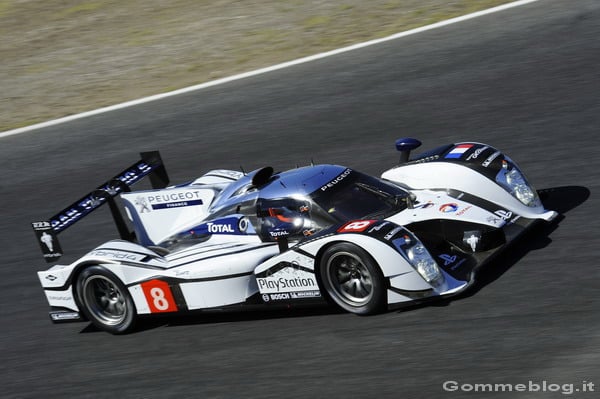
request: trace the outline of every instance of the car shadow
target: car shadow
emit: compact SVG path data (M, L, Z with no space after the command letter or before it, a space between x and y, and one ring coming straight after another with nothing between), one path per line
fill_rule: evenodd
M568 212L584 203L590 196L590 190L580 186L565 186L538 191L546 209L557 211L559 215L550 223L540 223L535 226L510 247L510 251L505 251L478 271L476 279L473 285L463 292L453 297L411 304L395 310L397 312L413 311L428 306L448 306L451 302L472 296L498 279L530 252L547 247L552 241L549 236L559 227L561 221L565 219ZM162 327L172 327L203 324L208 324L266 320L295 317L306 317L341 314L345 312L334 306L324 303L313 306L295 306L251 305L246 308L235 308L235 310L213 311L206 311L174 316L164 316L147 318L141 317L132 333L144 331ZM88 334L102 331L90 323L79 332Z
M250 305L246 307L238 307L233 309L200 311L177 315L163 315L148 317L140 317L136 323L135 327L128 333L136 333L158 328L210 324L265 320L306 317L341 314L346 313L338 308L327 303L323 302L312 306L302 305L293 306L263 305ZM91 323L89 323L79 332L83 334L100 332L104 332Z

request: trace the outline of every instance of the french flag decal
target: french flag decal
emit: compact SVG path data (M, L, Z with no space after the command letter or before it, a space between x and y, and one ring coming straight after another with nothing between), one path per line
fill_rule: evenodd
M462 144L454 147L445 157L445 158L449 158L456 159L461 158L463 154L473 147L473 144Z

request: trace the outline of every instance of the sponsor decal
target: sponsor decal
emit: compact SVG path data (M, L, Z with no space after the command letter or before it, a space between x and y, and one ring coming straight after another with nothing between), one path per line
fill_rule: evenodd
M287 293L279 293L277 294L269 294L270 300L276 301L279 300L288 300L290 299L290 295Z
M476 160L480 154L489 148L489 146L484 146L477 149L470 155L466 158L467 161L474 160Z
M195 227L190 231L195 234L237 234L244 233L248 228L249 224L246 218L230 217L226 217L228 218L218 219Z
M312 278L305 278L299 277L291 278L287 277L273 278L268 278L258 279L259 287L261 290L266 289L275 290L279 292L289 288L317 287L316 281Z
M457 204L455 203L447 203L449 204L444 204L440 206L439 211L443 212L444 213L449 213L456 212L458 209L459 208Z
M69 320L73 320L80 319L79 313L75 312L55 312L50 314L52 321Z
M44 257L48 262L53 262L51 261L56 260L62 256L62 250L60 246L56 236L52 228L51 222L45 221L40 222L33 222L32 226L37 237Z
M321 187L321 191L325 191L329 188L333 187L334 186L345 178L350 174L352 170L351 169L347 169L334 179L325 185Z
M72 301L74 297L70 296L59 296L49 295L48 298L48 300L55 301Z
M490 216L486 218L486 220L488 223L496 225L500 223L501 220L497 218Z
M63 230L77 221L82 217L86 215L94 209L106 202L106 198L96 196L93 192L69 207L53 217L50 222L53 230L58 231ZM124 190L117 182L121 182L128 186L133 184L140 180L145 176L152 171L152 167L145 162L140 161L124 172L115 178L97 188L95 191L103 191L113 196Z
M271 231L269 232L270 236L274 238L281 237L289 236L290 235L289 231L283 230L281 231Z
M120 260L138 261L147 256L140 254L135 254L124 252L109 250L98 249L92 251L87 255L91 256L95 256L108 258L112 258Z
M357 221L353 221L349 222L342 226L338 229L338 233L352 233L361 232L365 231L368 227L377 222L377 220L361 220Z
M299 292L292 292L289 294L292 299L312 298L317 297L321 297L321 295L320 291L301 291Z
M302 291L311 291L318 290L318 285L314 274L306 271L300 270L294 267L287 267L263 278L257 278L258 287L261 294L272 294L286 292L286 293Z
M429 202L419 204L415 206L414 205L414 209L426 209L435 206L435 203L428 201Z
M454 264L451 268L451 270L455 270L461 266L466 260L466 258L460 258L455 255L443 254L438 257L444 261L444 266L448 266Z
M145 197L139 196L135 198L135 203L139 208L138 212L141 214L141 213L150 212L151 210L147 201Z
M33 222L32 225L34 229L43 231L47 230L51 228L51 226L50 222L44 221L40 222Z
M501 153L500 151L496 151L496 152L489 156L482 164L483 167L488 167Z
M48 275L44 278L50 281L54 281L59 277L57 277L53 275Z
M53 241L54 241L52 236L46 232L43 232L40 237L40 241L46 246L49 252L54 252L54 245Z
M443 254L438 257L444 261L444 266L447 266L455 262L457 258L456 254L452 256L447 254Z
M472 206L467 206L456 213L457 216L461 216L465 214L468 210L472 208Z
M473 147L473 144L462 144L454 147L445 157L447 159L460 159L463 155L466 152L471 148Z
M472 251L475 252L479 243L481 239L481 233L477 231L468 231L470 232L465 232L463 238L463 242L471 247Z
M368 233L373 233L373 232L381 230L381 229L386 226L391 222L386 221L382 223L376 226L375 226L368 230Z
M320 291L316 290L308 291L289 292L270 294L263 294L262 298L265 303L268 302L273 301L288 300L293 299L295 300L300 299L321 297Z
M498 210L493 213L502 219L505 221L510 220L513 215L514 214L510 211L502 210Z
M238 224L238 230L243 233L244 233L248 230L249 224L249 222L247 218L245 217L243 217L239 219Z
M156 210L161 209L166 209L184 207L192 206L201 205L203 204L202 200L194 200L192 201L186 201L167 203L152 205L152 209Z
M156 195L140 196L136 197L135 203L139 208L139 213L148 212L152 210L168 209L191 206L202 205L203 202L200 198L200 189L195 191L166 192L155 194Z
M234 233L235 231L233 227L229 224L216 224L208 221L207 225L208 231L211 233Z
M394 237L397 233L403 230L404 229L400 226L397 227L393 229L384 236L385 241L386 240L389 240Z

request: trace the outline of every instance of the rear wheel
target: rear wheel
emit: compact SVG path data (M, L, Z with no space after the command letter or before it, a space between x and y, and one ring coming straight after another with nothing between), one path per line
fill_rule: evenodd
M103 267L99 266L90 266L81 272L77 278L76 287L77 299L81 310L90 321L99 328L108 332L115 334L121 334L130 331L133 327L135 321L136 311L132 298L124 284L112 273Z
M386 291L385 280L377 264L365 250L351 243L338 243L328 248L324 253L320 262L320 271L321 282L325 291L335 303L348 312L365 315L377 313L383 310L386 302Z

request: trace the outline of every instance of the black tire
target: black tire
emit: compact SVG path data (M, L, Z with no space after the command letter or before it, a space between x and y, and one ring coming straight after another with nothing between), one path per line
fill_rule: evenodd
M101 266L94 265L86 268L78 276L76 282L76 298L81 311L96 327L113 334L122 334L130 331L134 327L137 312L133 301L126 287L112 272Z
M385 309L386 301L386 286L384 277L379 267L369 254L363 249L351 243L337 243L326 249L321 258L319 265L319 272L322 286L329 298L343 309L349 312L361 315L377 314Z

